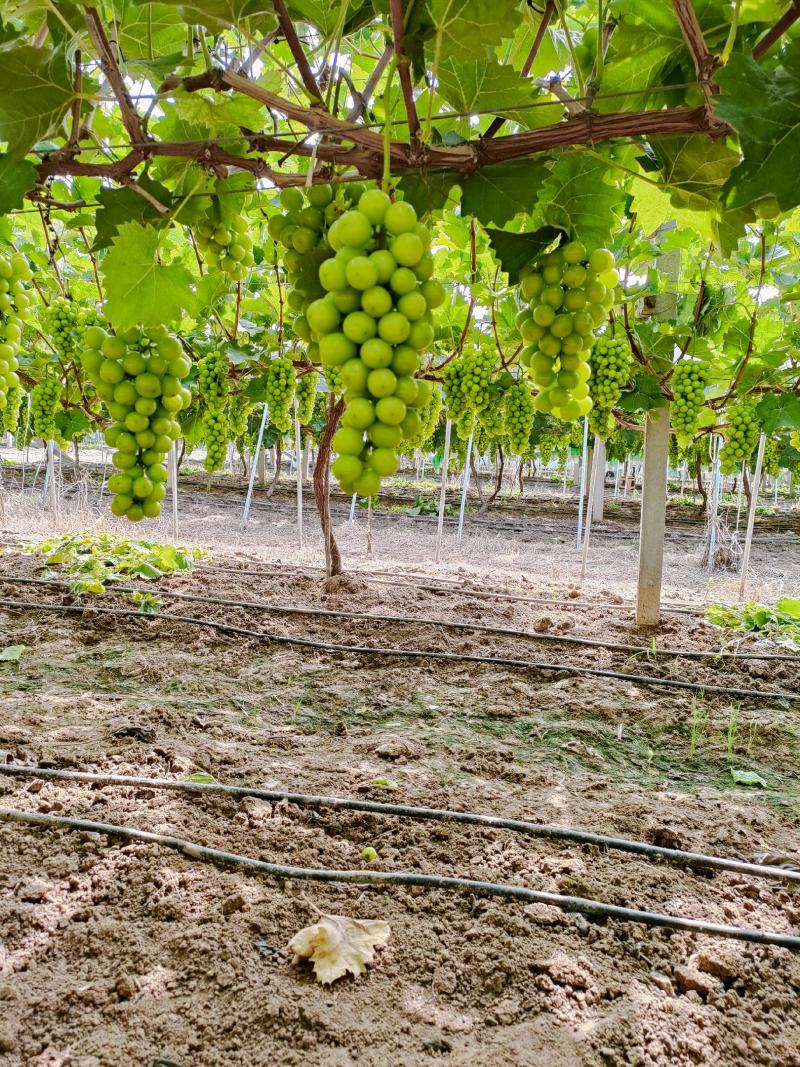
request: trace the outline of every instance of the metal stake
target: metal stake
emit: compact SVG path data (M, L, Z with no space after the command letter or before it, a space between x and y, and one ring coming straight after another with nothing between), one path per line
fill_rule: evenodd
M463 483L460 505L458 529L458 542L460 543L462 539L466 503L470 478L470 471L471 457L473 442L473 435L471 432L467 444Z
M446 420L444 451L442 466L437 535L435 555L435 562L440 562L444 517L448 472L449 465L452 424L451 419Z
M580 468L580 476L578 500L578 516L577 539L576 547L580 549L582 543L583 525L583 503L586 475L588 443L588 417L584 415L582 452Z
M766 434L760 434L755 470L751 484L751 492L745 541L741 569L741 577L739 591L740 599L744 598L748 577L749 564L756 511L759 493L759 489L766 438Z
M257 471L257 463L268 418L268 405L265 403L254 452L251 459L251 467L248 488L241 523L241 529L246 530L248 524L254 487Z

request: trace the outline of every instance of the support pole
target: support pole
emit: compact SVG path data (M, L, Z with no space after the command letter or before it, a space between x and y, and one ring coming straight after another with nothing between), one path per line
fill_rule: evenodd
M717 519L718 515L721 483L720 462L720 453L722 438L714 436L712 440L711 500L710 505L708 555L708 572L713 574L717 535Z
M177 543L178 533L178 468L177 464L178 442L174 441L169 453L169 463L168 474L171 492L171 501L172 535L173 543Z
M470 477L470 469L473 441L473 434L471 433L468 439L464 469L463 484L459 512L458 535L458 543L462 541L465 511Z
M297 498L297 528L298 546L301 550L303 546L303 490L302 486L303 468L303 463L300 444L301 436L299 419L297 413L297 399L294 402L295 410L294 423L295 445L296 486Z
M435 562L440 562L447 485L452 425L451 419L446 420L444 451L442 465L437 534L435 554Z
M59 515L59 479L56 475L55 466L55 441L48 441L49 498L51 513L54 523L58 521Z
M594 478L593 484L590 488L589 496L592 503L591 515L594 522L602 522L604 515L605 478L606 458L606 441L595 435L593 449L594 461L592 471ZM587 520L587 537L588 535L588 518Z
M744 598L747 584L753 532L759 493L759 489L766 438L766 434L760 434L755 470L751 486L750 501L745 541L741 566L741 575L739 591L740 600Z
M669 407L665 406L648 412L644 437L644 465L640 528L637 611L636 620L638 625L656 625L660 620L660 599L663 574L663 565L670 416Z
M583 522L583 504L585 488L587 461L588 439L588 417L584 416L582 451L580 465L580 477L578 499L578 513L577 542L576 546L579 550L582 544Z
M600 447L600 440L596 434L594 437L593 458L590 476L589 493L586 505L585 531L583 541L580 579L585 579L592 519L595 511L594 502L597 481L600 469L604 470L604 447Z
M735 534L738 534L740 522L743 493L746 465L743 461L739 476L739 483L737 497L737 508L736 517Z
M250 475L244 508L241 523L241 530L246 530L248 524L256 475L257 474L259 457L262 453L262 442L268 418L268 405L265 403L255 447L255 451L252 457Z
M349 517L349 523L353 524L356 505L357 498L357 494L353 493L351 500L350 510Z

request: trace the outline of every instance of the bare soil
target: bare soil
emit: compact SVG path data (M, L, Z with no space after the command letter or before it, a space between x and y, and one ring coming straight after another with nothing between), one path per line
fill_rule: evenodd
M276 880L202 863L156 846L0 823L0 1066L5 1067L267 1067L388 1067L430 1064L571 1067L757 1064L800 1067L800 957L785 950L579 916L452 892ZM44 766L181 779L203 770L220 782L460 809L530 819L723 855L796 857L799 804L798 704L761 697L742 700L533 669L328 652L229 636L169 619L175 613L207 617L286 637L543 660L780 692L800 691L800 660L702 662L404 623L311 617L166 599L156 620L0 610L0 645L25 644L20 663L0 663L0 759ZM730 924L799 933L800 895L794 886L739 876L686 870L608 851L478 828L115 786L100 787L0 777L0 805L134 826L269 860L309 867L359 868L364 846L376 848L375 868L445 874L514 884ZM305 548L292 551L293 525L259 513L241 538L230 515L198 508L182 516L182 538L213 545L215 559L189 576L162 581L163 589L228 599L510 627L552 636L579 635L642 646L720 650L722 637L697 614L669 611L658 632L637 630L622 596L629 597L632 544L616 548L579 584L569 539L519 549L502 535L448 542L444 567L419 566L432 540L418 525L373 531L374 555L363 556L364 524L340 528L351 568L363 571L327 588L309 566L320 561L314 518L308 515ZM316 919L316 910L390 922L392 937L365 975L323 987L285 951L293 934ZM32 576L36 561L9 550L0 560L0 598L73 605L67 589L3 584L2 575ZM755 586L766 594L796 586L800 561L786 546L756 554ZM704 600L697 572L675 549L667 601ZM4 529L42 537L48 515L13 497L6 501ZM71 512L65 501L59 528L103 528L101 514ZM481 595L499 586L520 597L556 597L552 605ZM764 787L737 786L731 769L755 771ZM108 594L95 604L130 606L123 594ZM748 650L779 651L766 643L746 643Z

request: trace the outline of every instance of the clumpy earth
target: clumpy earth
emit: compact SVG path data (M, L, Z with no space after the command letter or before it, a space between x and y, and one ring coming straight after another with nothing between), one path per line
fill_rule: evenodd
M44 611L43 605L79 603L66 587L9 584L3 577L36 575L36 558L9 550L0 559L0 599L32 602L24 612L0 605L0 645L24 644L20 661L0 663L0 762L185 780L201 771L218 782L455 809L527 819L721 855L796 862L799 805L797 724L800 660L678 659L661 649L719 650L724 637L693 611L668 611L658 632L637 630L622 599L599 586L452 574L448 579L385 572L379 582L356 576L326 585L317 571L223 551L189 576L161 580L159 590L261 604L248 608L165 597L155 619L106 616L91 606L132 608L127 594L107 592L76 615ZM593 919L552 908L441 890L281 880L196 860L157 845L93 834L0 822L0 1066L5 1067L267 1067L389 1067L430 1064L565 1067L729 1065L800 1067L800 954L692 933ZM800 934L799 885L672 866L613 851L490 829L133 786L90 785L0 775L0 806L137 827L277 863L314 867L410 871L500 882L728 924ZM292 936L320 912L389 921L392 935L365 974L323 987L286 949ZM550 666L531 668L330 651L221 633L169 618L176 614L214 620L284 638L533 660ZM653 687L645 682L559 673L557 664L605 668L644 679L656 676L755 690L752 698ZM305 607L429 621L300 616L285 609ZM446 627L448 621L527 631L529 637ZM638 652L559 642L564 636L637 646ZM747 641L748 651L781 653L773 644ZM360 856L366 846L378 854L369 866Z

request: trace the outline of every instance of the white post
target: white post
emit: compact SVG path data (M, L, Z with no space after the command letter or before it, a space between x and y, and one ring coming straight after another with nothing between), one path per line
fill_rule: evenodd
M471 433L468 439L464 471L463 484L460 504L458 530L458 542L460 543L462 539L465 510L470 478L470 465L473 441L473 434Z
M748 514L748 518L744 548L741 566L741 577L739 591L740 600L744 598L748 577L749 564L756 511L766 438L766 434L760 434L755 470L751 484L750 504Z
M716 533L717 520L719 504L721 482L720 461L721 438L714 436L712 441L711 503L709 523L708 562L708 572L713 573L717 538Z
M741 509L743 494L745 472L746 468L746 465L743 461L739 476L739 483L737 497L737 509L736 518L735 533L738 534L740 522Z
M644 439L644 466L641 509L637 609L636 622L640 625L656 625L660 620L660 600L663 571L667 476L670 421L669 406L650 411L647 416Z
M349 523L353 524L357 497L357 493L353 493L351 500L350 510L349 517Z
M303 545L303 502L302 469L303 465L301 452L300 441L301 436L299 419L297 413L297 402L296 398L294 402L295 412L294 423L295 437L296 481L297 503L297 527L298 547L302 549Z
M57 522L59 515L59 492L58 479L56 475L55 464L55 441L48 441L48 448L49 497L50 505L53 521Z
M268 406L265 402L262 418L256 442L255 451L251 460L251 467L248 488L241 523L241 529L245 530L248 524L255 481L258 468L259 455L263 455L261 446L268 418Z
M446 420L444 451L442 465L437 534L435 557L436 562L440 562L445 507L448 472L450 455L450 447L452 426L451 419Z
M620 479L620 475L621 469L620 465L619 460L615 460L615 471L614 494L614 499L618 498Z
M596 434L594 438L593 458L590 476L589 493L586 505L585 531L583 540L581 570L581 579L585 579L592 518L595 510L594 501L597 481L601 467L604 471L604 453L605 449L600 447L600 440Z
M592 517L595 522L602 522L604 513L605 478L606 458L606 442L595 434L594 441L594 454L593 475L596 467L598 472L595 477L593 485L590 489L590 498L592 502ZM588 518L587 520L587 537L588 535ZM597 462L599 458L599 467Z
M580 549L582 541L583 523L583 504L586 476L588 441L588 418L585 415L583 425L583 436L582 451L580 465L580 477L578 499L578 514L577 543L576 547Z
M171 494L172 534L173 543L177 543L178 533L178 477L177 456L178 442L174 441L169 453L168 479L170 484Z
M367 518L367 554L371 556L373 552L372 535L372 522L373 502L373 498L371 495L368 499Z

